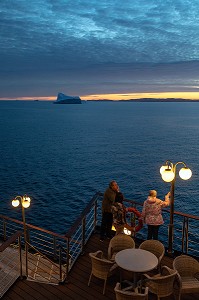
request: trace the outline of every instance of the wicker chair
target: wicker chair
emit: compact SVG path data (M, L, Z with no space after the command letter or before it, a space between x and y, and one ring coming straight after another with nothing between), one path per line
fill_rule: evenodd
M160 273L161 269L161 261L165 253L165 248L163 244L160 241L156 240L147 240L143 242L142 242L139 247L141 249L146 250L154 254L158 259L158 270Z
M139 293L137 287L135 290L132 286L124 289L121 289L121 284L118 282L115 287L114 289L116 296L116 300L148 300L148 287L142 289L142 293Z
M150 292L157 295L157 299L160 300L161 297L165 297L169 296L173 294L173 289L174 283L177 273L178 272L174 270L167 267L168 266L163 266L162 269L162 273L160 274L154 275L156 276L151 277L147 274L145 274L143 275L147 278L144 280L146 286L149 288L149 292Z
M90 259L91 257L92 268L88 283L88 287L89 286L91 281L92 275L93 275L98 278L104 280L103 294L105 294L105 290L106 286L107 278L115 273L118 267L117 266L113 261L108 260L103 257L103 252L99 250L93 253L89 253Z
M135 248L135 243L133 239L133 238L125 234L121 233L113 237L110 241L108 249L108 259L114 260L117 253L122 250L131 248Z
M199 293L199 262L195 259L187 255L181 255L177 257L176 257L173 262L173 267L178 273L178 275L176 283L174 287L175 298L180 300L182 294L197 293Z

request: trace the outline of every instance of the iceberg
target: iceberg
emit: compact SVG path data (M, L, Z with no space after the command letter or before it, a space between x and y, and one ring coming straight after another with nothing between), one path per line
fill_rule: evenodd
M58 93L57 100L52 103L57 104L81 104L82 102L79 96L69 96L62 93Z

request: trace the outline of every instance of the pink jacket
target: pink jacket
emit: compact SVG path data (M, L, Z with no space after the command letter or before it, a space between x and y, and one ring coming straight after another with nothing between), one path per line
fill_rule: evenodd
M147 224L148 225L160 225L164 223L162 215L162 208L170 205L169 195L168 197L167 194L165 197L165 201L163 201L155 197L153 197L149 196L143 205L142 216L143 222Z

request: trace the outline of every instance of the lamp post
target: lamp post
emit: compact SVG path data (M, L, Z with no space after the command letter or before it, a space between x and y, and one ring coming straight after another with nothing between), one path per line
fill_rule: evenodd
M27 238L27 231L25 217L25 208L28 208L30 206L30 202L31 200L29 196L25 195L23 196L16 196L15 199L12 200L12 205L15 207L19 207L17 206L21 205L22 215L23 224L24 232L25 251L26 259L26 276L28 276L28 255Z
M190 179L192 175L192 171L188 168L184 162L178 162L174 164L170 161L168 160L160 169L160 171L162 178L165 182L171 182L170 199L170 221L168 231L168 255L172 255L173 246L174 226L173 222L174 218L174 194L175 190L176 172L176 166L181 164L185 167L180 168L179 175L181 179L186 180Z

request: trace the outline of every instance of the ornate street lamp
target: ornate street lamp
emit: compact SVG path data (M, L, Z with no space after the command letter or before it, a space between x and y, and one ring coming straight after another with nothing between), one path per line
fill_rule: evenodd
M27 238L27 231L25 219L25 208L28 208L30 205L31 200L29 196L25 195L23 196L16 196L15 199L12 200L12 205L15 207L19 207L17 206L21 205L22 212L22 216L24 231L24 238L25 246L26 264L26 276L28 276L28 255Z
M184 162L178 162L174 164L170 161L168 160L160 169L160 171L162 178L165 182L171 182L170 202L170 221L168 235L168 254L172 255L173 246L174 226L173 222L174 218L174 193L175 187L176 173L176 169L177 165L182 164L184 167L180 169L179 174L180 178L184 180L186 180L190 179L192 175L192 171L188 168Z

